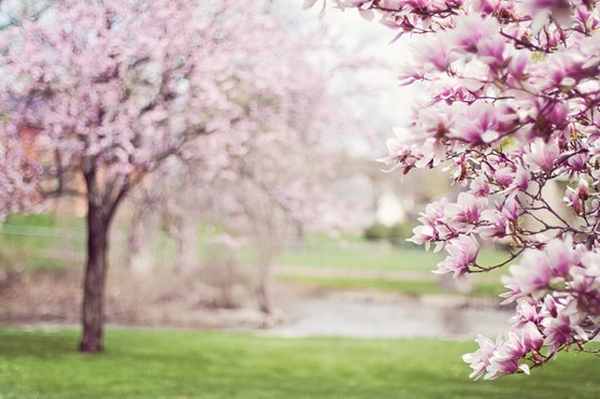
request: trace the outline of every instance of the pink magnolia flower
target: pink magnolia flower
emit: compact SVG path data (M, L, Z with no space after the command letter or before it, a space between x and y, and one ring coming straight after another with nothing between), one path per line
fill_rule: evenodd
M422 40L415 49L417 60L417 65L424 65L428 66L430 65L438 71L443 71L447 70L454 58L452 51L452 48L449 42L442 37L436 37L429 39Z
M474 1L473 2L473 9L481 14L486 15L492 14L498 9L500 2L499 0L476 0Z
M446 214L451 221L453 226L471 225L477 224L480 220L482 211L488 207L488 198L476 197L469 193L460 193L456 203L448 205Z
M480 59L492 68L499 68L504 65L506 58L506 43L503 37L496 33L481 39L477 45L477 52Z
M419 119L418 130L421 130L426 137L431 137L439 140L441 138L447 136L453 127L455 122L455 118L451 108L446 105L440 104L434 107L418 110L417 114Z
M570 279L566 286L577 299L582 308L587 308L588 313L595 315L599 315L600 311L600 279L596 276L591 276L585 268L579 267L575 267L570 270Z
M551 295L546 295L543 300L542 306L540 312L539 312L541 317L544 318L550 317L551 318L556 318L558 314L558 310L560 305L555 298Z
M543 138L536 138L530 146L529 151L525 158L533 167L544 172L548 172L552 170L556 161L560 155L560 150L556 141L544 142Z
M470 15L460 16L456 18L456 27L452 33L452 40L459 48L466 52L477 53L477 47L481 40L496 35L499 31L499 27L496 21L491 18L483 18L478 15L472 14Z
M437 269L433 272L439 274L452 273L456 277L461 276L467 273L470 266L475 263L479 252L479 244L475 238L471 236L467 236L463 235L451 241L446 247L449 256L437 265Z
M439 222L445 220L445 213L448 206L448 202L446 198L442 198L441 200L431 203L426 206L424 211L419 218L419 221L425 224L435 225Z
M397 136L397 137L388 139L386 143L388 151L388 155L377 160L378 162L382 162L388 167L387 171L392 171L398 168L402 168L404 173L408 172L415 164L417 160L411 146L406 143L404 138Z
M470 192L477 197L486 197L490 194L491 190L490 184L484 179L480 177L475 179L471 182L470 188Z
M566 124L569 111L567 104L563 102L555 102L549 105L545 104L541 106L544 111L542 113L545 119L551 123L559 127L562 127Z
M479 102L469 106L460 106L454 107L460 116L452 130L452 137L465 142L473 144L480 144L493 142L500 137L499 127L502 117L492 105L487 103Z
M413 235L408 241L413 242L419 245L426 245L427 250L431 242L442 239L446 239L452 233L445 222L446 218L446 210L448 203L445 198L441 200L427 205L424 211L418 219L423 224L413 229Z
M570 168L572 172L583 172L587 170L588 154L584 153L579 153L568 158L567 163L568 167Z
M503 187L507 187L511 185L514 179L514 174L513 169L507 166L496 170L494 174L494 177L496 181L499 185Z
M575 301L572 301L566 305L557 305L556 316L544 318L541 323L544 328L544 332L546 337L545 344L549 346L551 351L555 352L568 343L572 342L573 338L580 338L585 339L586 335L582 328L579 325L580 317L578 314Z
M428 244L436 239L438 235L434 227L430 225L421 225L414 228L412 237L407 240L418 245Z
M547 289L550 282L553 276L552 271L548 257L543 251L537 250L529 250L524 254L520 263L515 265L511 266L509 270L511 274L502 278L503 284L510 290L500 296L506 298L504 303L508 303L514 300L527 295L535 293L541 290Z
M586 271L586 274L593 277L598 278L600 277L600 253L594 252L586 252L582 257L581 262Z
M517 220L521 214L522 207L514 195L508 197L502 207L502 213L508 220L513 221Z
M493 209L483 211L481 219L488 223L482 227L478 231L483 238L502 238L509 234L509 222L506 216L501 212L497 210Z
M529 62L529 58L527 52L519 52L511 58L508 68L508 70L512 77L518 80L523 80L526 76L526 70Z
M463 359L471 368L473 370L469 377L475 380L479 379L486 374L487 370L490 365L490 361L497 347L497 346L493 341L486 337L481 335L478 335L475 340L479 346L478 350L475 352L463 355Z
M587 181L581 178L576 188L568 187L565 192L564 202L576 212L574 213L581 214L584 210L585 202L589 197L589 185Z
M523 344L528 351L539 351L542 347L544 343L544 338L536 324L530 321L524 324L519 331L521 335L523 340Z
M520 328L529 323L538 324L541 319L537 308L534 301L524 298L518 301L516 308L515 316L511 319L512 323L516 328Z
M573 248L573 242L571 237L568 237L563 240L557 239L550 242L544 249L553 277L566 277L572 267L580 263L580 255L577 250Z
M514 174L514 178L511 185L508 190L526 191L528 189L531 179L531 175L529 171L523 167L519 166Z
M500 344L494 352L492 357L491 357L485 378L493 380L503 375L512 374L520 370L529 373L529 369L526 364L520 365L519 362L521 359L529 350L522 336L514 332L510 332L507 339Z

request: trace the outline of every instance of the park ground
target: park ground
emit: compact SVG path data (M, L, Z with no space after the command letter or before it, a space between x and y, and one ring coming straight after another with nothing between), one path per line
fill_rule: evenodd
M110 326L106 338L106 352L95 357L76 352L83 240L77 223L64 227L43 220L32 227L30 219L4 226L0 238L3 260L19 266L15 277L7 273L0 288L0 399L123 398L127 399L190 398L213 399L326 398L353 399L493 398L595 399L600 397L600 361L592 354L562 353L550 366L534 371L532 376L516 375L496 381L468 381L469 368L461 361L461 354L475 350L471 330L480 332L498 322L502 331L504 315L493 305L501 288L496 274L471 281L471 291L459 292L443 285L430 271L441 256L407 246L399 247L365 241L358 237L309 236L304 246L286 249L276 261L274 292L277 307L311 315L294 326L290 317L266 326L240 309L217 309L202 294L208 287L181 285L189 279L159 268L138 281L116 261L109 273L108 305ZM488 249L481 255L491 264L504 256L499 250ZM159 242L157 252L170 259L172 242ZM339 328L326 331L349 337L328 337L320 327L337 324ZM247 254L241 249L242 263ZM198 252L205 252L201 241ZM408 324L415 324L408 335ZM413 334L424 338L408 338Z
M532 376L518 375L492 382L467 380L468 370L460 359L461 354L474 350L474 343L423 339L401 340L373 340L330 338L276 338L257 335L166 330L110 330L107 337L107 352L98 356L82 355L75 351L77 332L73 330L44 331L0 329L0 399L80 399L111 398L138 399L179 398L226 399L313 398L368 399L457 398L597 399L600 394L600 363L591 354L563 353L549 366L535 371Z

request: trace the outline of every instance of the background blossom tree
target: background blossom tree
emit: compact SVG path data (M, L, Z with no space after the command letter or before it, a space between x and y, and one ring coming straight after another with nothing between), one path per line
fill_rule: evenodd
M7 214L27 209L35 202L36 193L35 190L35 182L36 168L35 163L28 157L27 148L19 137L15 137L5 132L0 132L0 218L4 218Z
M331 84L334 74L346 75L374 69L374 65L362 56L347 57L342 64L324 62L324 55L340 54L336 39L325 28L303 32L301 41L287 39L278 44L277 51L286 55L278 73L286 78L277 96L265 94L248 112L243 129L234 135L214 135L196 143L170 162L165 164L130 197L134 204L133 225L129 232L129 256L142 261L136 269L142 271L150 266L145 257L136 257L150 233L148 225L160 215L160 225L176 243L177 259L176 272L190 273L202 263L209 263L207 274L223 274L213 253L203 262L197 256L198 222L213 224L226 231L224 237L216 238L216 244L232 245L227 252L234 251L242 243L252 249L251 284L261 312L270 316L274 310L270 287L275 259L289 244L299 244L305 232L324 231L330 233L345 222L344 215L359 208L350 201L339 197L333 189L345 161L343 148L338 145L340 131L351 137L358 129L352 125L358 118L349 115L341 105L343 95ZM256 85L262 75L241 85ZM355 94L361 91L361 87L352 87ZM250 93L257 89L248 87Z
M45 198L66 195L84 195L87 199L87 252L82 313L83 334L80 349L86 353L103 350L104 289L107 269L108 238L111 222L122 201L139 182L168 159L201 149L220 151L224 148L211 146L209 136L226 135L233 141L249 132L255 122L252 118L257 108L272 109L268 99L283 95L288 70L282 67L283 57L277 52L284 38L283 30L262 11L262 3L240 4L234 1L91 1L59 0L34 20L25 18L2 32L0 43L4 56L2 60L1 104L6 134L19 138L23 131L32 132L37 166L34 170L37 191ZM212 163L222 159L217 152L212 155Z
M503 281L506 287L505 303L517 303L510 332L494 341L478 337L479 350L463 357L473 370L471 377L493 379L507 374L526 372L554 358L558 352L568 349L586 350L586 344L600 334L600 208L598 163L600 128L600 54L599 13L596 1L435 0L431 1L393 0L337 0L332 2L340 9L356 9L367 20L376 19L399 32L397 38L409 32L416 43L411 58L400 76L403 84L417 86L430 94L427 102L416 107L411 122L388 141L389 155L383 160L390 170L400 169L404 174L416 168L448 167L465 190L454 203L443 200L427 207L412 238L415 243L446 250L449 256L437 266L437 273L452 273L456 277L498 269L514 261ZM494 265L481 264L478 260L479 246L485 239L510 244L511 252L505 261ZM548 190L558 184L566 186L565 201L571 210L566 218L548 198ZM305 7L315 5L317 0L306 0Z

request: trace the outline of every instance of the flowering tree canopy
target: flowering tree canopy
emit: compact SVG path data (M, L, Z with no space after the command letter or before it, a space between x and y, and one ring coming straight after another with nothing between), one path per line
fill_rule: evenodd
M30 137L32 154L28 159L35 163L26 179L44 198L70 194L83 195L87 198L88 256L84 285L82 351L102 351L103 295L106 277L109 227L117 209L131 189L168 159L177 158L186 159L195 154L206 154L209 169L218 169L229 139L234 145L243 135L256 133L257 121L279 112L292 69L280 52L289 35L265 12L261 1L240 3L234 0L89 0L56 0L33 18L14 18L0 33L0 49L3 54L0 64L0 112L2 116L2 134L14 138L21 147ZM18 182L3 175L24 169L4 166L21 162L2 148L0 181ZM215 142L212 136L227 136Z
M26 144L18 138L8 134L4 131L0 131L0 220L8 214L29 208L36 201L35 178L37 173L34 162L28 158L27 148Z
M454 203L443 200L428 206L420 219L422 225L414 229L413 242L446 250L449 256L437 266L436 273L451 273L456 277L493 270L515 261L504 280L506 303L517 302L511 330L494 342L484 337L478 337L479 350L463 357L473 370L471 377L493 379L506 374L525 372L550 360L559 352L570 348L582 350L600 331L600 172L600 42L598 1L584 0L336 0L335 4L342 9L356 9L368 20L377 19L403 34L412 33L416 43L412 59L403 69L401 80L406 85L418 85L429 93L427 104L415 110L411 123L397 131L397 137L388 141L389 155L384 159L390 170L398 169L405 173L415 168L429 168L446 164L454 173L454 179L467 188ZM480 245L485 239L511 245L511 254L504 262L494 265L481 264L478 259ZM552 185L566 187L563 197L570 211L566 214L548 198L547 192ZM311 6L318 1L307 0L304 5Z

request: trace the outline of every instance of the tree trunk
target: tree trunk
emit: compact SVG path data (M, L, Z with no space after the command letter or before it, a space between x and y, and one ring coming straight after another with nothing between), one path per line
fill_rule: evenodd
M260 266L257 288L256 286L257 303L258 301L259 310L266 315L271 315L273 311L271 300L270 289L270 267L271 269L270 263L264 263Z
M104 209L89 201L87 219L87 260L83 285L82 326L82 336L80 344L80 351L88 353L102 352L103 348L104 302L107 267L108 245L108 235L111 217Z

